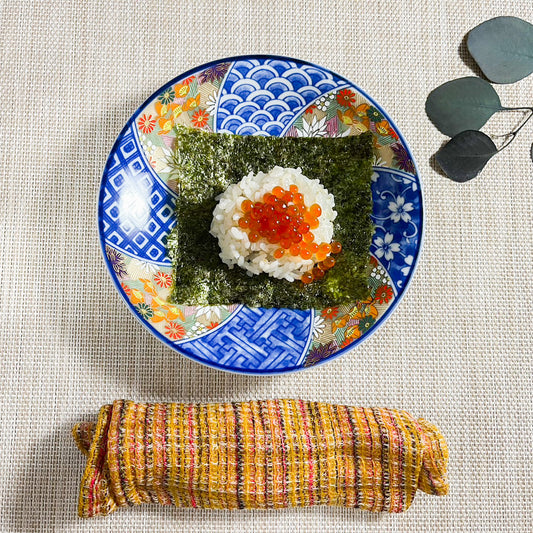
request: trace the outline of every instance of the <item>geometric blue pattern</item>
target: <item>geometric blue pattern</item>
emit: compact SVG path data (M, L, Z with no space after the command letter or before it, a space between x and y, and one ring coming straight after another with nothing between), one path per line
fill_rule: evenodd
M166 250L166 237L175 223L175 194L158 179L147 162L130 126L123 135L109 160L104 176L101 194L100 213L103 235L106 242L123 251L142 260L166 264L170 263Z
M404 283L410 273L419 248L421 234L422 212L421 199L417 177L399 170L375 166L372 186L373 206L373 213L372 217L375 227L375 231L370 249L373 255L379 258L399 292L404 287Z
M285 131L298 113L314 100L340 86L346 86L346 81L326 71L314 66L278 59L247 59L235 61L227 73L219 99L216 117L216 131L241 135L257 134L279 136Z
M314 312L308 311L285 309L268 309L243 307L212 333L195 339L178 343L179 351L208 363L213 363L229 369L277 372L287 368L294 368L300 366L304 359L311 341Z

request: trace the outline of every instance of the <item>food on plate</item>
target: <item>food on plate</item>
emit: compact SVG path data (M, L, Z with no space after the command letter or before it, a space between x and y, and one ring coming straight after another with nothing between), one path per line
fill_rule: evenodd
M87 460L79 494L78 514L85 518L112 513L119 508L146 503L214 509L241 509L303 507L315 505L341 506L379 512L399 513L409 508L418 490L441 497L448 492L447 470L448 452L446 441L437 427L423 419L417 419L404 411L382 408L365 408L298 400L275 400L209 404L172 403L144 404L121 400L101 408L97 423L86 422L76 425L73 430L74 439Z
M297 169L276 167L267 173L251 173L236 184L231 185L218 197L211 226L211 234L217 238L221 251L219 255L222 261L232 269L236 266L243 268L252 275L264 273L275 278L293 282L297 280L307 283L313 279L313 267L325 271L333 266L335 261L330 255L334 229L333 224L337 214L334 208L334 197L316 180L310 180Z
M363 299L368 296L367 275L370 243L373 230L371 219L372 134L368 132L360 135L337 138L240 136L214 133L178 126L172 160L172 178L177 184L176 225L169 236L167 246L173 265L173 283L170 299L175 303L190 305L217 305L239 303L257 307L322 308Z

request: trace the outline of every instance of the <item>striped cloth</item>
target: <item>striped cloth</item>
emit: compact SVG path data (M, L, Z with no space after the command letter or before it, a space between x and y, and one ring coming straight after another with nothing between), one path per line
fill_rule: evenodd
M150 502L176 506L224 509L300 507L314 505L337 505L375 511L402 512L410 506L417 489L436 495L447 494L446 468L448 457L446 442L436 427L403 411L379 408L359 408L298 400L278 400L207 404L141 404L122 400L101 408L97 423L82 423L74 426L73 433L78 447L89 458L80 489L79 514L83 517L108 514L120 507Z

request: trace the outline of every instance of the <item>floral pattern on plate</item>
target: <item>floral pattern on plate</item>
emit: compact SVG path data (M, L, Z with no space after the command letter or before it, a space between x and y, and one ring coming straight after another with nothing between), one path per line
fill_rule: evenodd
M148 323L161 334L170 341L179 341L197 337L220 326L240 306L236 305L224 306L185 306L170 304L167 300L172 283L171 268L167 266L155 265L148 261L144 261L129 256L106 244L105 249L106 257L120 281L120 287L140 320Z

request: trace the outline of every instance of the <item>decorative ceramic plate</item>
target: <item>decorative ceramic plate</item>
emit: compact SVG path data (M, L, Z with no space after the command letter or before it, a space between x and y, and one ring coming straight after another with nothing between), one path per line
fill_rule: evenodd
M240 56L202 65L170 81L145 102L130 119L116 141L105 168L99 197L99 231L106 262L115 285L136 317L158 338L174 350L194 360L216 368L240 373L269 374L290 372L319 364L337 357L368 338L391 313L403 295L412 276L420 249L422 232L422 197L415 163L403 137L381 106L353 83L327 69L299 60L274 56ZM171 263L166 251L166 238L175 222L174 208L177 188L168 161L173 143L173 126L179 123L211 131L247 135L336 137L370 130L374 136L374 172L372 178L374 234L371 247L372 270L368 280L372 296L367 300L325 309L303 310L248 308L240 305L200 307L172 305L167 300L171 283Z

